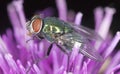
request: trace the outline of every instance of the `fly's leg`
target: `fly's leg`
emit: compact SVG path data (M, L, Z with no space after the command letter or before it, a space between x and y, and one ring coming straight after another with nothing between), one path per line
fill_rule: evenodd
M43 60L44 58L40 59L36 59L35 62L34 60L32 65L27 68L29 69L26 69L26 74L29 74L30 69L32 68L33 64L38 64L40 60ZM43 38L44 39L43 37L39 36L33 36L32 38L27 40L26 43L27 43L31 40L36 40L36 38L39 39L40 42Z
M67 54L68 58L67 61L68 61L67 66L67 73L69 70L69 62L70 56L70 52L65 51L65 49L64 49L58 45L57 45L63 52Z
M45 58L39 59L35 61L34 62L33 64L38 64L40 60L44 60L43 59L47 58L47 55L48 57L50 53L53 46L53 43L49 45L51 46L48 47L47 53L45 57ZM28 74L30 70L32 67L32 65L26 70L26 74Z
M33 38L29 38L31 39L26 40L26 44L27 43L31 40L33 40Z
M50 53L53 46L53 42L52 44L50 44L49 48L48 46L47 54L45 55L49 56Z
M30 40L35 40L36 38L40 40L40 41L45 38L38 36L33 36L33 37L27 40L26 41L27 44Z
M68 54L63 48L58 45L56 46L59 47L64 53Z
M41 41L43 38L44 40L44 37L38 36L35 37Z

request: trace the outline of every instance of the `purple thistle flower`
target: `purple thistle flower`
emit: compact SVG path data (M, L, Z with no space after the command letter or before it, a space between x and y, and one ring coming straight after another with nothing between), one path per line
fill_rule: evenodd
M113 16L115 14L115 10L116 9L107 7L104 9L100 7L96 8L94 12L95 18L95 30L103 39L103 41L96 42L95 47L103 56L104 57L104 61L102 62L97 62L93 60L87 58L87 59L81 54L78 53L78 50L77 45L75 45L72 52L70 56L67 55L61 51L58 47L54 45L50 54L48 57L45 57L46 52L49 45L49 44L46 40L42 40L41 42L33 40L29 41L29 43L26 43L26 40L30 39L30 37L26 35L26 31L25 26L26 20L25 15L23 9L23 0L16 0L18 1L14 1L8 5L8 11L9 17L11 21L13 28L13 30L9 29L7 29L6 34L2 35L0 38L0 61L1 59L0 66L0 73L3 74L27 74L25 73L32 74L99 74L103 73L108 74L119 74L120 72L120 61L119 54L120 56L120 51L119 51L116 53L112 51L115 50L115 46L116 46L120 39L120 34L119 30L113 38L109 31ZM67 17L74 18L75 15L75 19L74 23L78 26L81 25L82 18L83 14L80 12L79 11L76 15L74 14L70 14L67 10L66 0L56 0L57 8L59 12L59 18L65 21L67 21ZM45 9L47 10L42 11L43 17L46 17L46 15L44 15L44 13L49 12L52 14L50 9ZM68 13L73 16L67 16ZM105 11L105 14L102 13Z

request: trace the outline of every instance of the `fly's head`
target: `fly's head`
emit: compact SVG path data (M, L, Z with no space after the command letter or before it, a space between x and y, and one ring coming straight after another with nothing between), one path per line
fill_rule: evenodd
M29 37L30 36L38 34L41 30L43 25L43 20L38 16L34 16L31 20L26 23L26 28L28 32Z

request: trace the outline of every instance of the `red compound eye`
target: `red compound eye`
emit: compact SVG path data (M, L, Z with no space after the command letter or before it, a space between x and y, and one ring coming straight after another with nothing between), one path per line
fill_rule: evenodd
M34 32L39 32L41 30L42 26L42 19L38 18L36 19L34 19L32 25L32 29L33 27Z

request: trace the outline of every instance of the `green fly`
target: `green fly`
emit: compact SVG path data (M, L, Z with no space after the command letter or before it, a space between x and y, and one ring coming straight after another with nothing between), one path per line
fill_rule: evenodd
M64 52L68 54L72 51L73 48L76 43L79 45L79 53L81 53L86 56L92 59L99 60L103 59L102 58L99 54L99 52L98 54L94 48L92 44L91 46L91 41L97 40L101 38L100 37L97 33L92 30L82 26L78 27L71 23L65 22L59 19L54 17L50 17L42 18L38 16L34 16L31 20L27 22L26 27L29 33L29 35L34 36L35 36L40 39L46 39L51 44L48 49L47 55L49 55L50 52L53 45L54 44L55 44Z

